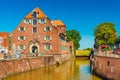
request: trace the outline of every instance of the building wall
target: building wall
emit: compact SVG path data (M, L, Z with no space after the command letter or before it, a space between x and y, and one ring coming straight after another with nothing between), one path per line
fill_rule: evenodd
M3 52L8 53L9 41L9 34L5 32L0 32L0 53Z
M43 57L31 58L18 59L10 60L1 60L0 63L0 79L4 78L10 75L13 75L14 74L23 72L28 71L33 69L37 69L43 67L47 67L52 65L55 64L54 59L54 57L52 56L45 56L47 57Z
M120 58L111 57L99 56L95 55L94 58L95 58L93 66L93 70L99 75L105 78L116 80L119 80L120 78Z
M37 19L36 17L37 21L37 25L33 25L33 19L35 19L31 17L31 14L32 16L32 12L23 19L17 27L12 33L11 35L12 37L12 45L11 43L12 52L14 52L14 50L19 49L20 45L24 46L23 47L23 50L22 48L21 52L28 53L32 53L32 49L33 45L37 46L39 55L44 55L59 54L65 54L70 52L69 47L70 43L68 42L65 41L67 40L61 41L60 38L59 34L62 33L65 35L64 37L66 38L65 31L65 24L64 26L59 26L53 25L52 21L47 17L45 16L41 17L38 15ZM50 36L52 37L51 40L45 40L45 36ZM25 40L19 40L18 36L19 37L20 36L25 36ZM42 19L46 20L46 23L39 23L39 20ZM47 44L51 45L50 48L50 50L46 50L46 49L45 45L49 45ZM37 33L33 33L33 27L37 27ZM45 28L49 26L51 29L51 31L45 31ZM67 49L63 50L61 50L61 46L67 47ZM25 20L28 19L30 20L30 23L27 23L26 25ZM22 31L20 31L20 27L24 27L24 30ZM40 12L37 13L42 13L44 15L42 12L42 10L41 12L38 8L36 9ZM30 16L29 18L28 16L29 16ZM61 27L61 29L59 28Z
M58 45L59 41L59 38L57 29L53 26L51 25L53 24L51 24L49 19L45 18L47 20L46 23L47 24L38 24L37 27L38 32L34 34L33 35L32 30L33 26L32 23L28 24L24 24L24 20L22 20L22 21L18 26L12 33L12 50L14 50L13 47L14 44L16 47L15 49L18 49L18 47L21 43L22 44L26 46L26 49L23 51L26 53L30 53L30 41L35 40L33 39L37 39L39 42L38 46L39 44L39 53L42 52L46 53L47 54L57 54L59 50L59 44ZM44 50L44 46L48 43L52 45L52 50ZM44 40L45 35L46 36L52 36L52 40L48 41ZM26 38L27 39L22 41L18 40L18 36L25 36ZM46 27L48 26L52 28L52 31L46 31L45 33L44 28ZM20 26L21 26L25 27L25 31L20 31L18 30ZM58 47L56 47L57 45Z

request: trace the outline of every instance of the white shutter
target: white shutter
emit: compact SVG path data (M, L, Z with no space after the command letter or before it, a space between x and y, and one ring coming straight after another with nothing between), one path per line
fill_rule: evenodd
M26 37L24 35L24 40L26 40Z
M24 26L24 31L26 31L26 28Z
M52 40L52 36L50 36L50 40Z
M46 31L46 26L44 29L45 33Z
M18 27L18 31L20 31L20 27Z
M44 49L45 51L47 48L45 44Z
M26 48L25 44L23 47L24 51Z
M46 40L46 36L44 36L44 40Z
M18 40L20 40L20 36L18 36Z
M20 46L18 46L19 51L20 50Z
M44 19L44 23L46 23L46 19Z
M32 20L29 20L29 23L32 23Z
M13 48L15 51L16 48L16 44L14 42L13 44Z
M52 46L50 44L50 50L52 50Z
M38 19L38 23L41 23L41 19Z
M25 25L26 24L26 20L24 20Z
M52 31L52 28L50 26L50 31Z

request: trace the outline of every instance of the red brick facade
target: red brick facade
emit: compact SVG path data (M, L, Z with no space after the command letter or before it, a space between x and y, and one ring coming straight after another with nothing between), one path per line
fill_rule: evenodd
M15 49L16 51L17 49L21 50L21 52L32 54L37 53L40 55L45 55L62 54L72 53L74 52L73 45L71 45L72 49L71 53L70 50L70 43L68 39L67 41L66 32L66 26L61 22L63 21L57 20L52 21L38 8L36 8L26 16L20 23L17 27L12 33L11 36L12 36L12 40L11 47L13 53Z
M8 45L9 37L8 38L9 34L5 32L0 32L0 53L5 52L3 53L8 53L8 47L9 43Z

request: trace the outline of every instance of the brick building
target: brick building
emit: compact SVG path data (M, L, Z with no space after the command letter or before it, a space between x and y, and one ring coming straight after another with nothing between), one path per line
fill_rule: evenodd
M21 52L23 52L27 54L31 54L33 55L37 53L39 54L37 55L56 55L69 54L74 53L73 44L71 45L69 44L74 42L71 42L67 39L66 34L66 25L60 20L51 20L38 8L36 8L25 17L24 18L16 28L11 34L12 39L11 42L12 40L11 47L13 53L15 49L16 50L21 50Z
M9 39L9 34L5 32L0 32L0 53L8 53L8 46L9 44L8 45L9 41L8 43Z

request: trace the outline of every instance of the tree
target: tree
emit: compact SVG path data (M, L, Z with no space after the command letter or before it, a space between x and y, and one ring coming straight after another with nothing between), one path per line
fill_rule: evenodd
M120 35L116 40L115 42L116 44L120 44Z
M113 23L110 23L109 22L100 24L96 27L95 26L94 33L95 38L97 41L98 45L107 44L114 44L117 38L117 33Z
M11 36L9 34L9 50L11 50Z
M67 37L69 40L74 42L74 50L76 51L80 46L79 42L81 38L80 33L78 31L74 30L67 30L66 33Z

